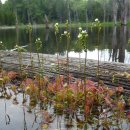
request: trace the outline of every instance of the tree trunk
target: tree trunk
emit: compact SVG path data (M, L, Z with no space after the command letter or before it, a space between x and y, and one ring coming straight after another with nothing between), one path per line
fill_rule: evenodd
M88 21L88 12L86 7L86 24Z
M76 11L74 11L74 21L76 24Z
M77 9L76 12L76 21L79 22L79 15Z
M45 23L46 29L49 29L49 21L47 15L45 13Z
M126 25L127 24L127 20L128 8L128 0L118 0L120 4L121 12L121 23L122 25Z
M18 20L17 9L15 9L15 18L16 30L16 43L18 46L19 40L19 33Z
M113 8L113 19L115 26L117 23L117 18L118 6L117 0L113 0L112 2Z
M106 9L104 7L104 16L103 21L106 22Z
M71 22L71 14L70 7L69 0L67 2L68 14L68 20L70 24Z
M128 3L128 21L130 21L130 0Z
M103 1L103 22L106 22L106 1Z
M29 8L27 11L28 23L30 23L30 13Z

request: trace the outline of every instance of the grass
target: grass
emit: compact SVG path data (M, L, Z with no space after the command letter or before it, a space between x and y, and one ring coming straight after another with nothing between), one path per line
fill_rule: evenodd
M91 24L91 22L87 23L83 22L79 22L75 23L73 21L70 25L70 27L75 28L77 28L81 26L82 27L91 27L92 22ZM100 25L103 27L113 27L114 25L114 23L112 22L104 22ZM3 25L5 26L0 26L0 29L15 29L15 25L9 26ZM45 24L35 24L37 25L33 25L33 28L36 28L34 27L38 28L45 28ZM59 27L64 28L65 28L66 24L65 26L65 23L61 23L60 22ZM26 25L22 24L21 25L20 23L19 28L22 29L26 28ZM120 26L120 22L119 23L118 21L117 26ZM51 25L51 28L53 28L53 23L49 25ZM130 26L130 20L128 23L128 26Z

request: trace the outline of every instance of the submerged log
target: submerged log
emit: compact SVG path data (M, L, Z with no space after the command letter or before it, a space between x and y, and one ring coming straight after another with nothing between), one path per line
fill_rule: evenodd
M40 62L38 59L38 57L37 53L32 53L32 61L31 63L30 57L30 53L24 52L21 53L20 59L19 60L18 52L12 51L14 52L8 51L0 51L0 64L2 67L2 68L10 70L16 70L16 71L20 70L20 65L23 72L24 71L27 73L32 74L36 74L40 73L46 76L52 77L55 76L60 72L61 75L67 75L67 70L74 77L73 81L74 80L78 78L84 79L85 76L90 79L97 82L99 78L104 84L112 86L123 86L125 89L130 90L130 65L128 64L119 63L113 62L104 62L100 61L98 66L98 62L97 60L93 60L87 59L86 69L86 73L84 75L84 59L82 58L80 59L80 63L78 58L69 58L69 71L67 68L67 66L66 57L62 56L59 56L58 61L56 55L40 54L39 55ZM99 71L99 76L97 75L98 69L99 66L100 73ZM58 62L59 64L59 71L57 71L58 67Z

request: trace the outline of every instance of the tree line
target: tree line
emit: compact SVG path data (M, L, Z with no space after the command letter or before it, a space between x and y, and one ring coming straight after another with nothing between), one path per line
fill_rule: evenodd
M7 0L3 5L0 0L0 25L15 25L16 23L23 24L31 23L34 24L42 24L46 22L48 20L50 23L58 21L63 24L68 18L69 22L90 22L94 20L95 18L99 18L101 22L114 22L116 25L119 20L121 23L126 25L130 19L130 0Z

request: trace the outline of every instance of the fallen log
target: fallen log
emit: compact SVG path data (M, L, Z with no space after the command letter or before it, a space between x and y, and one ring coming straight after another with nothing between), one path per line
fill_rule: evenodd
M52 77L57 75L58 73L57 68L59 62L59 71L61 75L66 75L68 72L73 75L74 79L79 78L84 79L84 77L86 77L93 80L97 82L98 80L98 78L103 81L104 84L112 86L116 86L120 85L124 87L125 89L130 90L130 80L129 76L130 72L130 65L128 64L119 63L111 62L99 62L99 66L98 65L98 61L94 60L87 59L86 69L86 73L84 75L84 59L80 59L80 63L78 58L69 58L69 71L67 68L66 57L62 56L59 56L57 61L57 57L56 55L40 54L39 53L40 65L39 62L37 53L32 53L32 61L34 62L31 62L30 55L30 53L24 52L21 53L21 60L19 64L19 56L18 52L13 51L0 51L0 64L2 67L2 68L10 70L16 70L16 71L20 70L20 65L23 72L24 71L25 71L30 74L36 74L41 73L46 76ZM97 76L97 72L98 68L99 67L99 76ZM115 81L117 82L113 81L113 77Z

